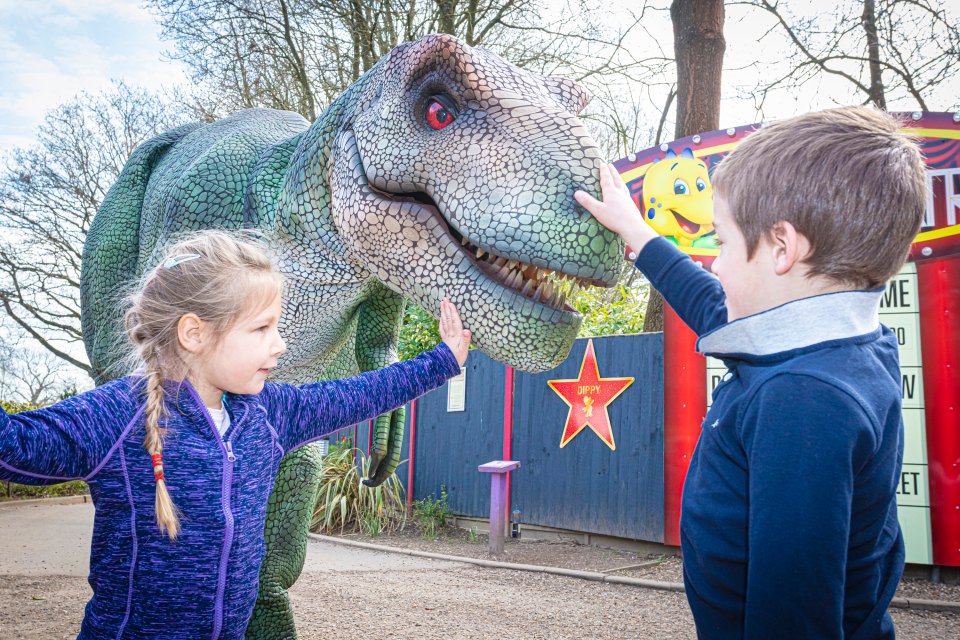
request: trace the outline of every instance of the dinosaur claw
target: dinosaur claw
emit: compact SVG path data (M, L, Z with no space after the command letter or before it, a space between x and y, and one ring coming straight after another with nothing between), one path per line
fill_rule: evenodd
M376 451L372 451L369 458L368 475L368 479L374 478L380 466L382 459L380 455ZM367 479L365 479L364 483L369 485Z
M367 478L362 480L363 484L368 487L374 487L378 486L388 479L392 474L394 470L388 470L388 465L381 465L374 474Z

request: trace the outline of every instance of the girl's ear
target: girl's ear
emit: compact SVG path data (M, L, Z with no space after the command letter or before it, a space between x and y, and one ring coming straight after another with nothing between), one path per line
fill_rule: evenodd
M770 232L771 249L775 273L780 276L785 275L798 266L810 252L810 242L791 222L781 221L775 224Z
M179 319L177 327L178 342L183 349L190 353L195 354L200 352L203 347L204 341L204 326L202 321L196 314L190 313L184 315Z

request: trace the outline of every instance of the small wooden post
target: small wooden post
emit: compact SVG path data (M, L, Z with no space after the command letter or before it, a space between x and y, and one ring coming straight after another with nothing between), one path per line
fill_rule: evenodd
M506 493L508 472L521 466L519 461L513 461L495 460L479 466L478 471L491 473L490 533L489 538L489 550L492 556L502 554L504 547L504 540L506 525L506 511L507 497Z

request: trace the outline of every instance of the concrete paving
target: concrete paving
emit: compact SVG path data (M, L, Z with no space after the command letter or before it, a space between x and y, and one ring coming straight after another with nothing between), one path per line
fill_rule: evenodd
M42 576L47 575L78 576L86 577L89 571L89 554L94 517L94 509L92 503L78 504L33 504L21 507L11 506L0 510L0 575ZM303 573L359 572L392 570L401 571L430 569L439 571L465 567L463 563L442 561L366 550L310 540Z

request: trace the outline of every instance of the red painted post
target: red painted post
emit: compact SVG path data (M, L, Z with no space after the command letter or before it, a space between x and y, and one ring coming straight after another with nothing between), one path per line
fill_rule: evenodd
M664 544L676 546L680 544L679 526L683 485L693 452L700 434L701 425L706 409L706 359L696 352L696 334L684 323L670 306L664 303Z
M410 428L408 460L407 497L406 502L408 507L412 506L415 470L415 446L416 428L417 406L417 399L410 402Z
M512 435L513 423L512 419L513 405L514 377L514 368L507 366L505 372L504 399L504 421L503 444L502 460L511 460L512 456ZM511 503L511 475L507 472L506 479L504 509L504 516L509 518L510 507Z
M917 274L920 315L921 350L923 366L924 408L928 467L932 560L935 565L960 566L960 255L945 259L917 262Z

